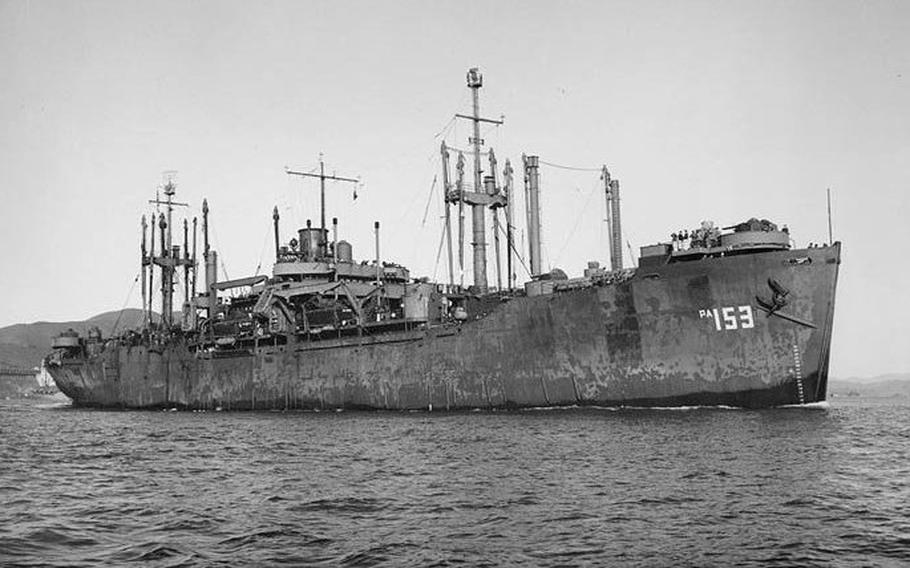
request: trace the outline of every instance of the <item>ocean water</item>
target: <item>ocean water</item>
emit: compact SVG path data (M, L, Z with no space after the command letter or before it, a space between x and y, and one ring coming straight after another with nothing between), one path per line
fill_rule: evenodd
M582 409L452 413L214 413L79 410L44 402L0 402L0 566L556 566L904 566L910 564L910 399L834 401L827 409L794 408L756 411L717 409L655 410Z

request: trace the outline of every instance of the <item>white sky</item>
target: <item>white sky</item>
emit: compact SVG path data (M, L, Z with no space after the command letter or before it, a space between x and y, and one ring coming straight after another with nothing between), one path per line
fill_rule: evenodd
M622 182L624 232L634 249L710 218L725 226L758 215L789 226L798 244L826 241L825 187L833 188L835 236L844 244L831 374L843 376L910 371L910 261L907 257L910 156L910 2L344 2L33 2L0 0L0 294L0 326L29 321L81 319L123 306L138 271L138 223L165 170L178 170L178 200L191 202L196 216L203 197L209 197L215 244L231 278L271 269L271 209L279 204L285 239L309 217L318 223L318 182L287 178L284 165L309 171L323 151L329 171L364 179L355 203L349 185L329 186L328 217L337 216L357 258L372 258L372 220L383 222L383 256L411 267L412 274L445 277L445 258L436 267L441 208L437 183L426 225L421 224L434 176L439 173L438 135L455 112L471 112L465 71L479 65L485 78L480 110L489 117L505 115L506 125L483 134L503 164L508 156L516 166L523 151L560 164L593 168L605 163ZM543 170L544 262L578 276L587 259L606 260L597 174ZM466 148L469 125L463 122L445 133L449 142ZM140 305L138 285L128 305Z

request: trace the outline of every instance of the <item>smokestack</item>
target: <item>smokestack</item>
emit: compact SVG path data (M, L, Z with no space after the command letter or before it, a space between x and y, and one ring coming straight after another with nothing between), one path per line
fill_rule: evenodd
M375 237L375 251L376 273L376 282L377 284L381 283L381 275L380 252L380 236L379 234L380 224L377 220L375 223L374 221Z
M528 228L529 238L530 269L532 277L541 274L540 212L539 205L539 171L538 156L525 156L526 177L528 185L528 210L529 224Z
M306 239L301 239L301 243L306 243L306 247L304 253L304 261L315 261L316 257L316 253L314 253L313 237L311 229L312 229L312 223L310 219L307 219L306 224Z

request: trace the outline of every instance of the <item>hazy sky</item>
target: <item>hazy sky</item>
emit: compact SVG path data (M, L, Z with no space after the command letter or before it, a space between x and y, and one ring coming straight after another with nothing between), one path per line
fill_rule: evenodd
M309 217L318 222L318 182L287 178L285 165L310 171L323 153L329 170L364 180L355 203L349 185L329 186L329 215L341 218L341 236L353 242L355 258L372 258L372 220L381 220L383 256L411 267L413 274L445 277L445 258L437 264L441 208L438 149L441 140L466 148L469 124L452 124L453 113L471 111L465 71L478 65L485 76L480 109L488 116L506 115L503 128L487 127L483 136L503 161L525 152L554 163L584 167L607 165L622 182L624 234L634 249L710 218L725 226L757 215L788 225L798 244L827 241L825 187L833 191L835 237L844 243L831 369L835 376L910 371L910 260L907 256L910 170L910 2L470 2L80 2L0 1L0 264L0 326L29 321L82 319L104 311L140 305L138 285L127 299L138 272L139 220L166 170L177 170L178 196L197 216L203 196L211 202L214 243L231 278L271 271L271 209L279 204L285 239ZM544 262L578 276L588 259L607 260L598 174L543 168Z

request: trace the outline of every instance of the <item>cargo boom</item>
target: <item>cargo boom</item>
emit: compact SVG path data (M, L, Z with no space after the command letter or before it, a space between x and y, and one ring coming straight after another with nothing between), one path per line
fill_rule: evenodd
M540 272L537 156L522 158L528 203L530 279L523 288L513 288L512 170L508 160L498 184L495 157L489 151L489 175L482 179L477 125L481 120L476 94L483 81L473 68L467 78L474 96L475 138L474 185L464 183L464 157L459 155L456 182L449 181L449 148L442 148L450 274L448 285L412 278L405 267L380 261L378 222L374 261L354 262L350 243L338 240L335 219L330 243L323 207L319 229L308 223L287 244L281 243L278 210L274 211L276 261L272 275L217 282L217 257L208 244L208 205L203 203L205 290L196 294L196 219L191 253L186 222L183 249L170 243L174 185L166 185L166 213L158 215L160 254L155 254L155 218L152 222L150 251L143 219L142 263L145 318L143 327L105 340L96 329L83 338L72 332L59 336L45 362L58 387L78 405L100 407L218 409L463 409L585 405L616 406L727 405L754 408L825 401L840 244L792 250L788 231L756 218L721 231L708 224L643 249L638 268L622 269L618 184L604 167L602 174L608 205L611 270L590 262L583 277L569 279L560 271ZM464 204L472 206L475 284L469 288L454 283L451 208L459 210L458 267L464 267ZM484 230L486 209L492 209L498 287L487 285ZM174 271L184 266L185 303L180 323L169 309L173 304ZM500 287L499 209L505 209L507 287ZM151 318L155 266L160 268L162 322ZM325 180L355 181L325 174L322 166L319 174L287 173L321 178L323 197ZM241 290L229 300L218 296L226 290Z

